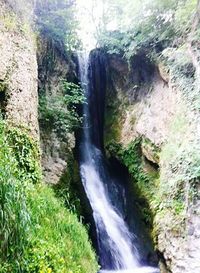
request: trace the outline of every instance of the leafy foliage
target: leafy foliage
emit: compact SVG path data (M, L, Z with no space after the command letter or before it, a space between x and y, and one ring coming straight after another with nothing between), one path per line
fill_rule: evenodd
M122 161L124 165L128 167L129 171L133 176L133 177L137 183L143 183L148 182L148 178L144 173L142 169L142 162L141 155L142 157L141 150L141 140L142 139L138 138L137 139L130 143L126 148L122 148L120 144L114 142L110 142L107 147L108 150L111 154L112 155L116 156Z
M143 221L151 227L152 223L152 213L151 208L152 210L151 204L158 196L155 196L155 190L158 177L157 178L157 173L151 174L144 171L143 164L143 160L141 148L142 138L137 138L126 147L122 147L122 145L113 141L112 141L107 145L106 149L109 151L110 155L118 159L122 164L126 166L133 179L133 184L134 192L137 192L138 196L137 202L143 216Z
M20 178L21 179L35 183L39 182L41 179L41 173L39 161L40 159L40 155L37 143L31 138L25 130L17 128L12 128L8 127L6 131L7 136L7 140L10 146L15 157L17 163L17 167L20 172L19 174Z
M64 46L67 51L73 51L78 47L80 43L77 34L78 21L75 18L75 1L69 0L43 0L41 1L37 1L36 7L37 21L39 28L41 32L46 34L54 40L60 44Z
M173 44L175 39L179 44L185 36L191 29L193 16L197 7L197 0L178 0L180 1L172 0L166 0L162 1L156 0L151 1L147 0L143 1L132 1L120 0L116 1L110 0L106 1L107 10L105 12L107 15L106 22L99 32L100 34L98 38L100 46L104 46L109 53L116 53L123 52L126 58L130 59L138 50L151 47L151 51L159 51L168 46ZM113 29L109 30L109 24L115 21L115 32ZM109 16L112 10L113 15Z
M187 134L187 132L191 132L192 128L194 129L196 125L197 119L193 119L193 123L191 126L188 116L187 109L185 109L184 103L178 111L171 124L169 139L162 149L161 158L165 164L162 169L161 176L162 182L161 189L165 195L177 198L180 201L184 202L188 198L192 200L195 197L197 188L197 182L200 176L200 170L199 166L200 162L199 149L199 141L198 137L194 134ZM187 187L189 192L184 191Z
M46 186L42 185L29 187L28 194L28 205L32 215L32 229L28 239L30 246L25 255L26 262L25 264L26 268L25 272L29 273L42 272L47 273L52 272L59 273L66 272L89 273L95 273L97 269L97 265L94 254L88 241L88 236L86 231L77 220L76 216L65 209L63 202L56 199L52 190Z
M61 81L61 95L57 95L50 98L43 96L40 97L39 110L39 114L40 114L39 118L41 125L55 131L56 134L61 138L66 138L66 134L73 131L75 128L79 127L80 123L81 123L82 119L77 112L77 107L81 104L85 102L85 100L82 89L77 85L73 83L69 83L65 81Z

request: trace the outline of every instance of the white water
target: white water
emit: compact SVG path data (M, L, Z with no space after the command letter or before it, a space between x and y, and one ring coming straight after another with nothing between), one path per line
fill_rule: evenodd
M128 273L150 273L159 272L157 269L149 267L142 267L139 262L139 255L136 247L132 245L132 237L125 222L121 216L117 211L115 207L112 206L105 184L105 176L108 180L110 178L106 176L106 172L101 151L92 144L90 134L90 126L89 101L84 106L83 112L84 114L84 123L83 136L81 148L81 158L82 158L80 166L81 176L84 188L92 208L94 217L100 250L104 251L106 247L109 251L112 260L111 263L111 268L114 268L114 271L105 270L99 271L102 273L111 273L115 272ZM89 94L88 63L88 54L84 54L79 58L80 74L81 82L87 98ZM106 268L110 269L109 264Z
M131 238L125 223L121 217L117 213L111 205L107 195L106 191L99 175L95 168L93 160L92 162L86 162L81 165L81 173L85 189L89 200L93 210L93 214L95 219L96 224L98 227L99 232L101 232L101 228L99 225L103 222L105 230L108 235L110 241L108 245L109 245L110 249L115 260L116 269L124 268L125 269L137 268L139 264L136 258L132 253L131 242L130 238Z
M114 271L106 270L102 270L98 273L157 273L161 272L156 268L148 267L139 267L141 268L137 268L132 270L124 270Z

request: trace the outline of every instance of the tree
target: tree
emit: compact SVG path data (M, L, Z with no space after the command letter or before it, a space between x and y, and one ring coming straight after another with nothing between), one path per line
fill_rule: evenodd
M49 36L54 40L59 43L63 44L67 51L72 51L76 49L79 45L79 40L77 36L77 31L78 23L75 17L75 0L37 0L36 5L35 11L37 18L37 24L41 32Z
M163 48L177 42L179 43L185 39L185 37L190 30L192 17L196 10L197 0L147 0L141 1L137 0L133 1L121 0L103 0L107 10L104 28L101 29L98 39L100 46L104 46L110 52L123 52L128 59L141 47L146 48L152 47L156 50L159 48ZM109 24L115 21L115 31L109 30Z

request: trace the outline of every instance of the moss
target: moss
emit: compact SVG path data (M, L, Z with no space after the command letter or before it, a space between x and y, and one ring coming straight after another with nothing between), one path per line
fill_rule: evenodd
M1 19L0 17L2 24L3 22L3 25L7 31L14 31L18 30L18 24L17 17L14 13L10 11L11 12L7 12L6 15L7 16L1 16Z
M142 145L145 145L151 148L151 153L153 153L156 160L159 160L160 148L156 147L150 140L141 137L136 139L125 147L114 141L109 143L106 148L110 156L115 157L124 165L128 168L129 172L132 176L134 192L138 197L136 201L142 213L144 222L149 225L150 230L153 226L152 235L156 241L157 230L162 227L163 228L169 224L168 222L163 225L162 224L167 214L170 219L173 219L174 225L170 227L170 231L175 230L180 233L182 232L185 220L185 203L186 197L185 195L186 183L190 183L190 195L194 197L195 190L192 190L197 185L195 181L193 188L191 185L193 180L186 182L188 177L183 177L179 175L180 169L178 166L179 171L172 175L171 172L171 163L173 158L176 154L173 148L173 154L164 165L161 166L161 176L157 164L155 168L153 164L148 159L147 163L143 154ZM168 147L169 143L164 147L164 151ZM191 169L187 174L188 176L191 172ZM163 155L161 151L161 156L163 160ZM191 164L189 168L193 168ZM170 171L166 169L170 167ZM186 169L188 168L186 163ZM186 170L181 170L185 172ZM183 163L181 163L182 167Z
M106 109L105 118L105 136L104 141L106 146L111 140L119 141L121 132L121 115L119 110L119 106L118 102L114 102L111 104L107 105Z
M133 183L133 190L137 198L136 202L142 213L142 217L144 222L152 229L153 217L153 211L150 205L154 197L155 190L158 177L158 172L150 173L146 173L143 168L143 159L142 152L141 148L142 138L137 138L126 147L122 147L122 145L113 141L109 143L106 147L107 151L109 152L110 156L117 158L121 163L127 167L132 177Z
M0 80L0 93L5 93L7 89L7 85L6 81Z
M157 146L148 139L143 137L142 139L141 146L144 154L144 150L145 152L146 150L147 154L145 154L146 158L154 163L155 163L159 164L160 158L160 154L161 150L160 147Z
M144 223L148 227L154 241L156 243L157 239L157 235L160 231L160 229L166 228L169 223L167 219L171 219L170 223L173 222L173 226L171 223L170 229L173 234L181 234L184 228L185 214L185 200L183 197L183 193L184 185L176 185L176 195L162 190L160 176L159 169L152 167L147 169L145 159L142 152L142 145L150 145L156 156L160 155L160 149L153 144L150 140L140 137L131 142L130 144L125 147L115 141L111 141L106 147L107 151L110 156L118 159L121 163L127 167L132 178L132 187L135 197L135 204L139 209ZM169 187L166 183L166 187L169 188Z

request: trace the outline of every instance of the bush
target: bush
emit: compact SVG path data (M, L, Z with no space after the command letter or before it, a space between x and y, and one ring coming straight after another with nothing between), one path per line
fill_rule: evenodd
M58 137L66 139L66 134L74 131L81 123L82 119L77 112L78 105L84 103L85 99L84 98L82 89L77 85L73 83L69 83L65 81L61 81L61 95L51 96L53 97L48 98L43 95L40 96L39 109L39 116L40 124L45 128L49 128L50 130L54 130Z
M33 140L33 138L29 136L25 129L7 127L6 130L7 140L9 145L16 160L17 168L19 172L19 176L21 180L32 182L35 183L40 182L41 178L40 157L40 155L37 143Z
M137 51L146 49L152 54L160 52L168 46L173 46L177 44L179 45L183 43L187 34L191 31L192 21L197 8L197 0L164 0L162 1L158 0L148 1L150 0L140 1L136 1L128 3L124 0L115 1L111 0L107 0L108 14L108 18L106 18L106 23L102 24L103 26L99 32L98 41L100 46L105 47L109 53L123 53L128 60L137 53ZM109 24L113 19L114 15L117 23L115 31L109 31ZM109 10L112 10L113 15L111 17Z

